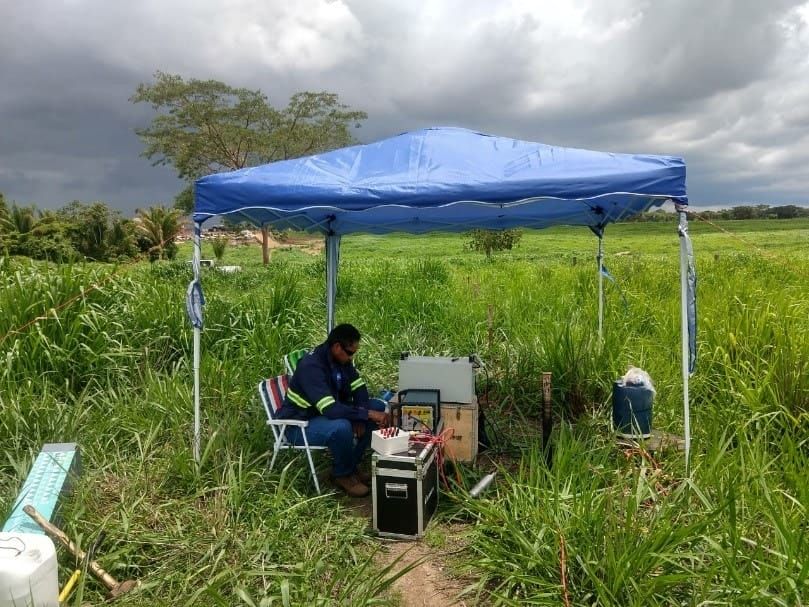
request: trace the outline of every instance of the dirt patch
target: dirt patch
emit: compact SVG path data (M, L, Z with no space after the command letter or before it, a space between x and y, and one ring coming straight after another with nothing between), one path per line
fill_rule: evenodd
M312 255L321 255L325 247L325 243L322 241L315 241L306 246L302 246L301 249L302 251Z
M285 246L275 239L273 238L271 234L268 234L268 250L276 249ZM261 231L254 231L253 234L253 239L261 245L263 241Z
M397 599L399 607L472 607L479 604L469 597L458 598L461 592L475 580L471 577L462 575L451 565L457 562L457 555L467 546L466 527L460 524L448 524L434 521L428 526L426 538L407 542L379 537L380 550L377 556L377 565L384 567L396 561L392 571L399 571L416 562L420 563L394 583L390 594ZM372 496L360 499L350 498L338 492L337 498L349 514L367 521L370 531L372 515ZM324 491L333 489L328 479L324 476Z
M458 597L472 580L457 576L450 566L452 556L463 548L464 542L460 536L461 528L433 525L428 535L438 536L445 545L441 547L433 547L428 539L416 541L396 541L382 540L383 546L379 558L380 565L387 565L398 559L394 569L399 570L415 563L420 563L393 584L392 594L397 597L402 607L471 607L477 603L467 598Z
M270 234L268 237L268 250L281 249L297 249L305 253L312 255L320 255L323 251L325 247L324 241L322 237L315 237L307 235L300 235L288 236L281 241L277 240ZM254 231L253 237L260 245L262 242L262 235L260 231Z

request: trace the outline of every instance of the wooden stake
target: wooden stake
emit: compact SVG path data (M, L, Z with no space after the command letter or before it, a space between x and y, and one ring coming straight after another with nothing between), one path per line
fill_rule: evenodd
M543 449L548 457L549 450L550 436L552 428L551 394L552 394L551 387L552 372L542 372L542 389L543 399L542 422L543 445Z
M268 265L270 261L269 240L269 228L265 225L261 225L262 247L262 257L263 265Z
M568 591L567 574L567 568L566 564L567 558L565 542L564 537L560 530L559 534L560 542L560 574L563 593L563 602L566 607L571 607L571 605Z
M492 303L487 306L487 326L488 330L487 334L488 346L489 355L491 355L493 345L494 337L494 328L493 324L494 310Z

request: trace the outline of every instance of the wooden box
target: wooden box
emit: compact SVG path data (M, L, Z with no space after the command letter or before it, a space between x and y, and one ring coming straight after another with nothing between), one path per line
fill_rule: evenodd
M475 461L478 451L478 405L476 401L471 404L441 402L441 414L445 429L453 428L452 436L445 443L446 458L456 461L469 463Z

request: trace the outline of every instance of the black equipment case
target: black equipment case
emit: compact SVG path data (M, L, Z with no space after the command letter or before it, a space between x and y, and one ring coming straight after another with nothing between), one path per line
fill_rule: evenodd
M422 537L427 525L437 508L439 490L435 448L433 444L411 446L411 450L405 452L383 455L376 453L372 454L372 480L373 528L381 536L405 539L413 539Z

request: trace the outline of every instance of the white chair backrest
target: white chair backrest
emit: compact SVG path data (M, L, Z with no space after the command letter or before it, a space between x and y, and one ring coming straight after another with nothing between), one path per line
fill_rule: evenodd
M275 420L278 412L283 405L285 396L288 386L288 379L286 375L280 375L260 382L258 389L268 420Z

